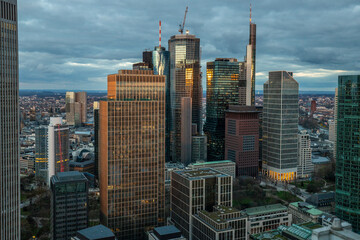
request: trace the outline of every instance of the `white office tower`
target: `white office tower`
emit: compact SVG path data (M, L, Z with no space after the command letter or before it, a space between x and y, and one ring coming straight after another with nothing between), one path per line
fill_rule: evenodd
M313 174L314 170L314 164L312 163L311 156L312 151L311 148L311 142L309 134L308 135L306 131L302 131L298 136L298 168L297 172L299 178L307 178L311 176Z

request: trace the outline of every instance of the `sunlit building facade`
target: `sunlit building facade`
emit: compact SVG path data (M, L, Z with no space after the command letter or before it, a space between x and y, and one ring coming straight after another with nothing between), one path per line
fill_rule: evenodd
M171 142L172 146L171 155L172 161L180 161L181 157L181 124L177 124L181 122L181 99L184 97L192 97L192 122L197 124L199 132L202 133L202 89L200 63L200 39L195 37L195 35L185 34L178 35L172 36L168 42L170 55L170 86L171 118Z
M99 128L100 143L99 152L100 160L99 164L100 172L100 199L101 223L111 229L119 239L144 239L144 232L164 224L165 182L164 176L165 158L165 76L153 75L153 71L145 70L120 70L118 74L108 75L108 101L100 101L100 124Z
M352 224L354 231L360 233L360 145L360 107L360 97L359 93L360 89L360 75L351 75L349 76L339 76L338 82L337 101L337 132L336 173L335 171L336 182L335 213L339 218Z
M299 109L298 104L299 88L299 84L293 77L291 72L281 71L269 72L269 80L264 83L263 130L263 170L266 175L276 180L287 181L295 179L297 175L298 155L298 121Z
M206 121L204 131L208 139L208 161L224 160L225 144L225 112L228 108L229 105L239 104L240 88L239 76L240 72L240 66L236 59L230 58L219 58L212 62L207 62L207 81L206 104Z
M20 188L19 165L20 161L19 150L19 109L18 105L19 93L18 68L18 37L17 14L17 0L0 0L0 45L1 49L0 56L0 145L0 233L0 239L12 240L16 240L20 239Z

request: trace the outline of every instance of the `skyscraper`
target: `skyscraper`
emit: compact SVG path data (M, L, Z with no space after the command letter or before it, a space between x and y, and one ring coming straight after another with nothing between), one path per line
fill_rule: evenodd
M231 105L226 112L225 139L225 159L232 161L236 163L236 176L250 176L254 177L258 176L259 168L259 113L255 106L241 106Z
M246 56L246 78L247 82L246 93L246 105L255 105L255 85L256 63L256 26L257 25L252 22L252 18L251 5L250 6L250 28L249 41L249 45L247 45Z
M171 123L172 119L171 110L170 85L170 52L166 51L164 47L157 46L152 53L152 58L153 70L155 75L161 75L165 76L165 89L166 87L165 94L165 122L165 159L167 162L170 161L171 143L170 139L171 131Z
M94 127L94 157L95 163L94 174L96 179L99 179L99 109L100 105L98 101L94 101L93 106Z
M335 89L335 93L334 110L334 120L335 128L334 135L335 139L334 144L334 149L333 156L336 162L337 156L337 136L338 126L337 128L338 120L338 88Z
M0 239L12 240L16 240L20 239L20 205L19 150L19 109L18 104L19 92L18 69L18 39L17 16L17 0L0 0L0 30L1 34L0 41L1 50L0 55L0 124L0 212Z
M189 97L183 97L181 100L181 153L181 161L185 166L191 163L192 159L191 160L192 154L191 155L192 145L192 99Z
M301 178L306 178L311 177L314 171L314 165L312 162L312 155L311 142L309 134L308 135L306 131L304 131L298 134L298 167L297 176Z
M192 121L197 124L200 134L202 131L202 90L200 64L200 39L195 37L195 35L185 34L177 35L171 37L168 44L170 55L170 93L171 109L172 113L171 122L172 134L171 132L172 150L172 161L180 161L181 157L181 125L179 124L181 120L181 101L182 97L192 97Z
M89 188L87 179L82 173L75 171L65 172L58 173L54 176L51 177L51 214L50 223L51 235L53 240L66 240L75 235L77 231L88 227L88 192Z
M165 77L153 74L150 70L120 70L118 74L108 75L108 101L100 101L100 145L99 152L100 160L99 164L100 170L100 201L101 223L112 229L119 239L143 239L144 232L164 223L165 214L164 210L165 196L165 111Z
M207 62L207 74L206 119L206 123L204 129L204 131L208 138L208 160L211 161L224 160L225 142L225 112L228 108L229 105L239 104L240 88L239 73L240 75L240 66L236 59L230 58L218 58L213 62Z
M360 163L360 146L359 144L360 138L359 134L360 130L360 98L359 94L360 88L360 75L351 75L347 76L339 76L338 83L338 94L337 117L337 144L336 179L336 198L335 212L338 217L352 224L354 232L360 232Z
M68 126L63 124L61 117L50 117L50 123L48 127L48 154L47 152L48 160L48 183L50 183L50 178L56 174L56 173L69 171L69 151L70 147L69 134L69 130Z
M293 77L291 72L281 71L269 72L269 80L264 83L264 95L263 118L263 169L264 173L275 180L286 181L293 180L296 176L298 161L298 140L297 136L298 130L298 114L299 109L298 105L299 85Z
M65 97L66 105L65 107L66 111L66 120L68 125L73 125L78 126L87 121L87 93L85 92L66 92L66 99Z
M41 179L46 182L48 181L48 162L47 151L48 143L47 144L48 137L48 127L46 126L42 126L35 128L35 175L36 177Z

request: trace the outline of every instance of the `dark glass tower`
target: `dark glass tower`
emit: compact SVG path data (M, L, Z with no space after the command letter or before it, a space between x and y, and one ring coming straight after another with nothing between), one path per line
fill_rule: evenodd
M172 131L171 135L172 147L172 161L180 161L181 157L181 99L184 97L192 97L192 122L197 124L200 133L202 133L202 90L200 64L200 39L195 37L195 35L185 34L177 35L171 37L168 44L169 45L170 59L170 87L171 109L172 113L171 124Z
M255 105L255 84L256 66L256 24L252 23L250 18L250 30L249 41L249 45L251 45L251 53L252 51L251 58L251 105Z
M36 128L35 129L35 175L36 177L41 179L45 182L49 181L48 180L48 159L47 155L48 147L47 149L48 143L48 127L46 126L41 126Z
M171 123L171 110L170 87L170 52L166 51L164 47L156 47L152 53L152 63L155 76L156 75L161 75L165 76L165 100L166 104L165 105L166 110L165 111L165 158L166 162L170 161L170 155L171 145L170 141Z
M1 49L0 56L0 145L0 239L12 240L16 240L20 239L20 194L19 161L19 111L18 104L19 92L18 69L18 37L17 14L17 0L0 0L0 45Z
M336 200L335 211L337 216L342 219L351 223L354 231L360 233L360 133L360 94L360 75L354 75L352 76L339 76L338 83L337 133L337 148L336 171Z
M214 161L223 160L225 151L225 112L228 108L229 105L234 105L239 104L239 93L240 81L239 83L240 66L236 59L226 58L222 59L218 58L213 62L207 62L207 85L206 108L206 123L204 129L204 131L208 138L208 161Z

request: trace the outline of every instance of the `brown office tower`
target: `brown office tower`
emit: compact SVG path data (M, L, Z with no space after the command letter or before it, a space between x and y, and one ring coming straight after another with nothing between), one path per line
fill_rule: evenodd
M99 166L101 223L111 229L119 239L143 239L145 232L153 228L164 224L165 180L164 176L165 158L165 76L155 75L149 70L121 70L116 74L108 75L108 101L100 101L100 124L99 129L100 142L99 151L100 161Z
M225 140L225 159L227 159L236 162L237 176L250 176L254 177L258 176L259 166L259 113L255 106L246 106L230 105L229 109L226 113Z
M170 86L171 118L171 133L172 157L172 161L180 161L181 157L181 123L181 99L184 97L188 97L192 98L192 122L197 124L199 133L202 134L202 88L200 72L200 39L195 37L195 35L185 34L177 35L171 37L168 44L169 45L170 59Z

